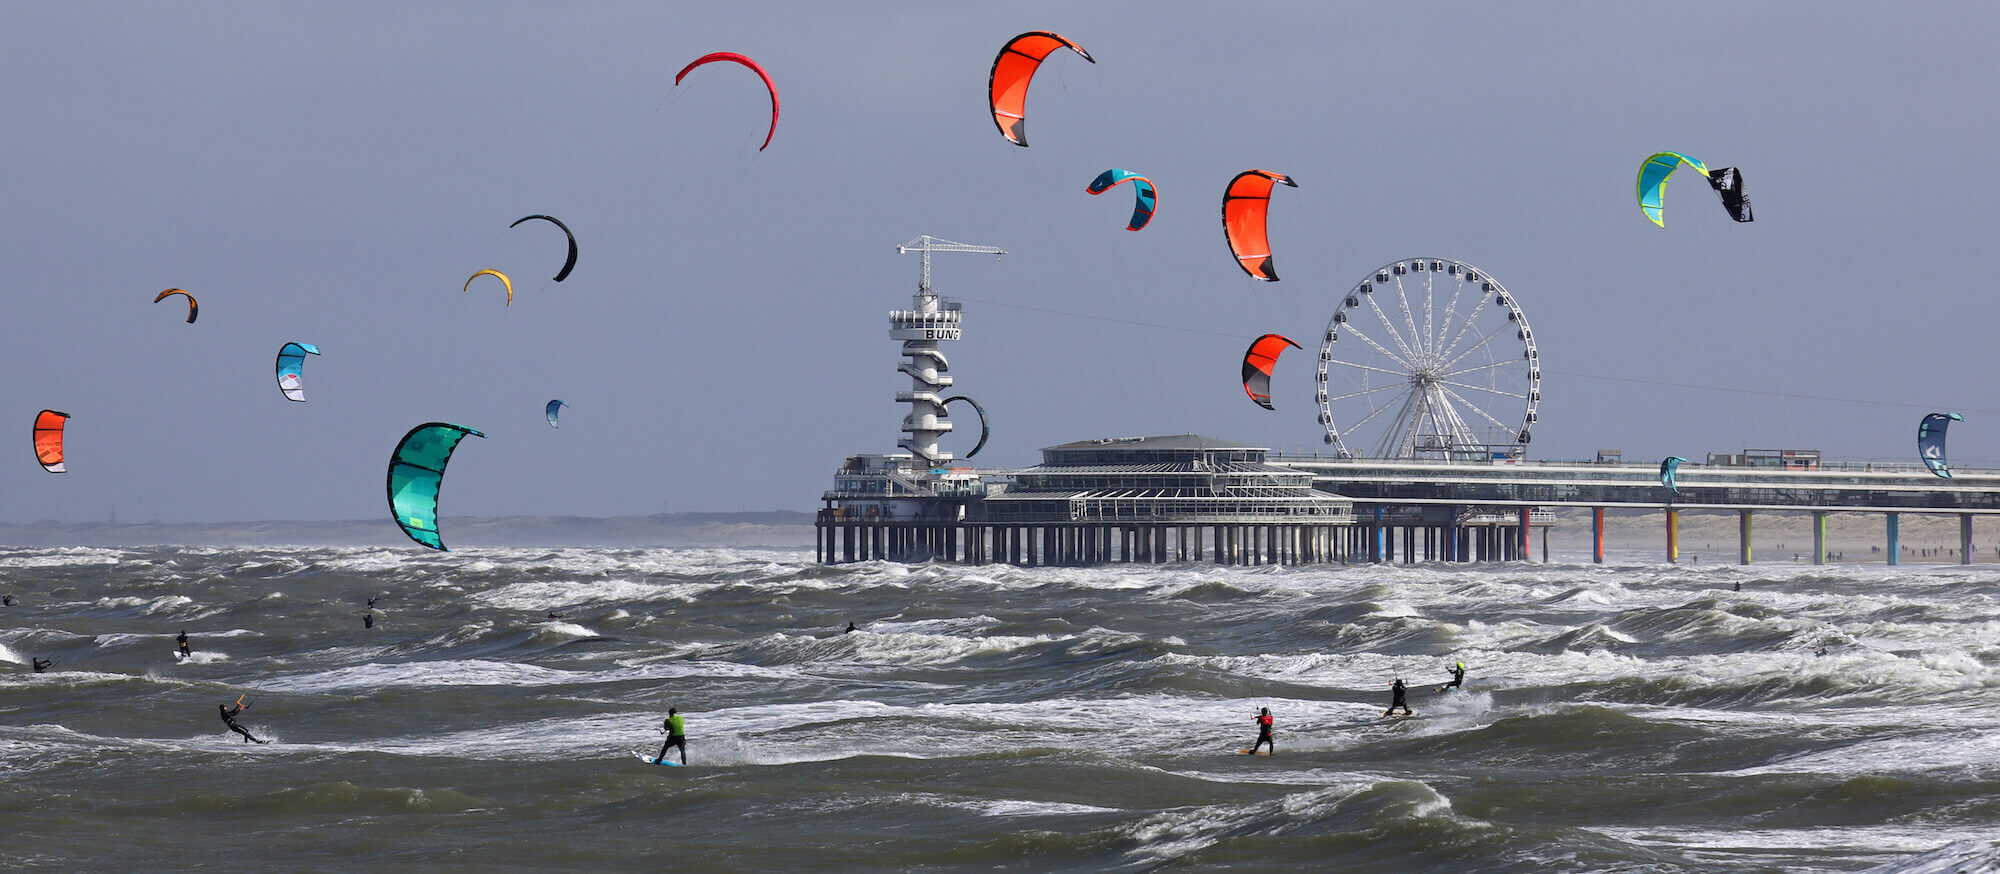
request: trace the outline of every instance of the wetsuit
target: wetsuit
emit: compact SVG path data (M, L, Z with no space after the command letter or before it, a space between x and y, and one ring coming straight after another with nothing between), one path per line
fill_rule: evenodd
M240 726L233 717L244 709L242 705L232 707L228 705L218 705L222 720L229 729L242 735L246 742L264 743L268 742L256 738L246 729Z
M1413 714L1406 702L1406 685L1398 678L1392 685L1392 703L1383 715L1388 716L1392 715L1398 708L1402 709L1405 715Z
M670 748L678 747L680 752L681 765L687 765L687 751L683 717L675 714L667 717L665 721L665 727L669 735L655 761L662 761Z
M1275 745L1272 734L1273 728L1273 717L1266 711L1259 715L1256 720L1259 733L1250 754L1255 754L1260 747L1266 744L1270 744L1270 754L1275 755Z
M52 659L47 660L36 658L32 660L33 673L42 673L54 664Z
M176 639L181 656L191 657L191 653L188 642L188 638L183 630L177 635Z
M364 615L364 629L371 629L374 623L374 619L372 613Z
M1451 670L1452 680L1439 690L1441 691L1454 688L1462 688L1462 685L1465 673L1465 669L1462 663L1457 663Z

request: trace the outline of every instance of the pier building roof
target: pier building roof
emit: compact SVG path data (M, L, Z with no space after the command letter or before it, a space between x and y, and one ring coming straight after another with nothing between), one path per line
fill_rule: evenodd
M1311 473L1266 463L1268 448L1188 434L1182 435L1078 441L1044 448L1044 464L1014 471L1008 488L981 501L975 513L988 522L1032 524L1055 522L1200 524L1213 522L1338 523L1351 520L1351 501L1314 489Z

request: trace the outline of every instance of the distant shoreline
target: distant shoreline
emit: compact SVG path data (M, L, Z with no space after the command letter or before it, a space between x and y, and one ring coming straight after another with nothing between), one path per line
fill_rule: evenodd
M748 511L712 513L691 512L634 516L596 517L560 516L446 517L440 520L446 545L456 547L622 547L749 546L807 548L813 543L813 513L789 511ZM0 523L0 547L189 546L397 546L412 545L388 518L358 520L195 523Z

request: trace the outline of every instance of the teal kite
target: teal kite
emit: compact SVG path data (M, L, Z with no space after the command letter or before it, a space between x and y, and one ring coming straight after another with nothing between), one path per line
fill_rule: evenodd
M1115 168L1104 171L1087 186L1086 191L1092 195L1098 195L1129 179L1133 184L1135 195L1135 206L1127 228L1131 231L1138 231L1144 228L1154 214L1157 199L1156 188L1150 179L1127 170Z
M1669 456L1661 462L1659 473L1661 484L1671 492L1678 494L1676 479L1677 468L1681 463L1686 463L1687 459L1677 456Z
M279 350L276 361L276 378L281 391L287 399L296 402L305 402L302 384L302 368L306 355L321 355L316 345L294 342L288 342Z
M1684 164L1706 178L1710 173L1700 160L1675 152L1662 152L1649 157L1642 166L1637 179L1637 194L1640 206L1650 220L1659 227L1665 228L1662 197L1667 180L1677 168Z
M440 539L437 509L441 482L446 465L459 442L467 435L485 437L481 432L453 424L433 422L418 426L406 433L392 455L387 477L387 493L393 519L407 536L419 544L441 551L448 551Z

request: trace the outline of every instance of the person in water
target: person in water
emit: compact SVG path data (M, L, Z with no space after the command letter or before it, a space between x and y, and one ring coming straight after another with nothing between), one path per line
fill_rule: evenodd
M371 612L364 615L364 629L372 629L374 622L374 618Z
M0 597L0 606L12 606L14 601L12 594L8 594Z
M842 634L852 633L859 630L854 622L850 621Z
M367 608L372 609L374 608L380 596L369 596L366 602Z
M235 705L218 705L221 719L230 730L242 735L246 742L267 743L267 741L255 738L249 731L236 722L234 717L248 707L240 697Z
M54 659L31 658L33 673L40 673L44 672L51 667Z
M176 637L179 652L182 657L191 657L191 651L189 646L188 637L183 628Z
M669 713L664 722L664 728L668 736L655 760L655 764L663 762L669 748L679 746L681 765L687 765L687 751L683 717L679 716L676 708L670 707Z
M1268 707L1264 707L1256 718L1256 722L1258 729L1258 736L1249 753L1254 755L1261 746L1268 744L1270 746L1269 755L1275 755L1275 745L1272 734L1273 728L1273 718Z
M1462 688L1465 672L1465 667L1462 660L1447 670L1452 676L1451 681L1440 688L1439 693L1454 688Z
M1406 695L1407 691L1404 681L1400 678L1396 678L1391 686L1392 698L1392 703L1383 715L1390 716L1399 708L1403 711L1404 715L1414 715L1406 702Z

